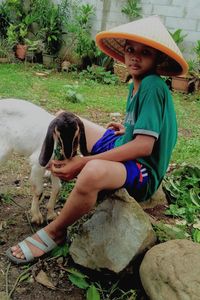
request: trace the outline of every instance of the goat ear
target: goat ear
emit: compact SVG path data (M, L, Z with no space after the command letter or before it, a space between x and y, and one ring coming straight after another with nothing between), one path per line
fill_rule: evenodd
M85 130L83 122L79 119L78 120L78 124L80 132L80 152L84 155L88 155L89 153L87 147L86 137L85 134Z
M53 153L54 147L54 141L53 134L55 126L54 121L52 124L51 122L48 128L46 136L44 141L42 147L39 157L39 162L41 166L45 167L47 165L51 158Z

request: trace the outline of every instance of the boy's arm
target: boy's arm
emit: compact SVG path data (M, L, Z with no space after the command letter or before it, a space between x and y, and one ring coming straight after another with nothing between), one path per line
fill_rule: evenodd
M81 157L75 157L68 161L53 161L49 167L50 170L57 176L64 180L70 180L77 176L83 168L87 163L89 161L95 159L99 159L119 162L136 159L140 157L144 157L150 155L153 149L155 138L151 136L145 135L136 135L135 139L121 146L99 154L89 156Z

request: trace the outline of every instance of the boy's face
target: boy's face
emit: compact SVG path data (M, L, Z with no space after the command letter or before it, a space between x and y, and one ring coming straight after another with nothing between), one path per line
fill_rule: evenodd
M143 44L128 40L126 43L125 48L125 63L129 73L132 77L136 78L140 78L152 71L154 71L156 67L156 63L158 54L158 51L155 49L150 47Z

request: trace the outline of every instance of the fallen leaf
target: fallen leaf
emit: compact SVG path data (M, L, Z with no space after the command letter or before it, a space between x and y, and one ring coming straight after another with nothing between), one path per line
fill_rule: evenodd
M47 288L55 290L56 288L51 281L47 275L42 269L35 278L36 281L41 284L47 287Z

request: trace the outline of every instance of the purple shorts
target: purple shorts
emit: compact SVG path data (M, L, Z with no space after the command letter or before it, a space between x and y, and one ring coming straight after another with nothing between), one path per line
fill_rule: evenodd
M129 161L122 162L126 168L127 174L126 180L123 186L127 190L129 194L135 198L136 200L140 201L140 199L143 199L144 193L146 193L148 182L149 177L147 169L141 164L135 160L127 160ZM114 134L114 130L110 129L107 129L103 136L96 142L92 149L91 153L92 155L104 152L114 148L115 141L120 137Z

